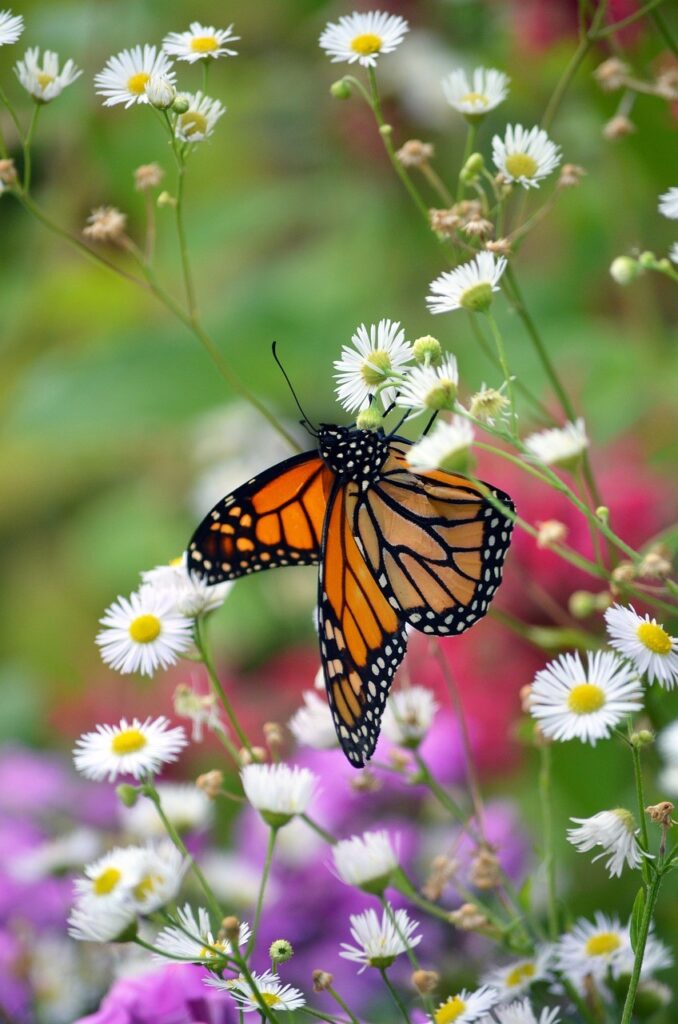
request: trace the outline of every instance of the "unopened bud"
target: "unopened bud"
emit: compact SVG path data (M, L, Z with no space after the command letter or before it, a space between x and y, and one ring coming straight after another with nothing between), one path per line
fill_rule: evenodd
M239 760L242 767L253 763L265 763L267 759L267 751L262 747L258 746L254 746L248 749L243 747L239 752Z
M116 794L123 805L129 808L134 807L138 799L139 793L138 788L128 784L121 784L116 787Z
M442 348L440 342L431 335L419 337L413 342L412 349L413 355L416 361L430 366L437 366L441 362L442 356Z
M653 823L668 827L672 824L672 816L674 809L674 803L666 800L655 805L651 805L645 808L645 811L648 815Z
M639 256L638 261L640 266L646 269L652 269L656 263L656 255L650 251L645 251Z
M460 177L463 182L468 184L477 178L484 168L484 160L482 154L474 151L469 157L463 166L460 173Z
M168 206L169 207L176 207L177 203L176 198L171 195L168 191L164 191L159 194L157 200L157 204L160 208Z
M487 848L482 848L472 861L470 876L473 885L482 890L489 890L498 887L501 883L501 874L499 860L495 853Z
M281 724L274 722L266 722L263 727L263 732L269 748L278 750L283 744L283 730Z
M609 507L602 505L595 508L595 514L598 519L602 522L607 525L609 522Z
M17 183L17 173L15 164L13 159L7 158L0 160L0 182L7 187L11 187Z
M648 729L642 729L631 734L630 739L631 744L636 748L640 748L652 744L654 741L654 735L652 731Z
M190 99L184 94L177 94L172 105L174 112L180 115L186 113L190 107Z
M474 931L482 929L489 925L489 920L478 908L474 903L466 903L454 911L450 912L449 917L450 922L460 929L466 931Z
M217 769L215 769L200 775L196 780L196 787L200 790L211 800L215 800L221 791L223 786L224 778L223 772Z
M615 258L609 268L609 272L614 281L618 284L623 286L628 284L635 280L641 272L641 268L636 260L628 256L620 256Z
M145 92L149 102L152 106L158 109L165 110L172 106L176 98L176 89L167 79L161 76L152 75L145 87Z
M411 977L411 982L413 986L420 994L424 995L429 994L435 990L440 980L440 975L436 972L419 969L414 971Z
M378 408L371 406L359 413L356 419L356 425L358 429L376 431L383 426L383 417Z
M538 529L537 544L538 548L549 548L556 544L561 543L566 539L568 532L567 526L563 523L557 520L551 519L552 520L540 521L536 523Z
M333 976L331 973L318 969L313 971L312 978L314 991L318 993L326 990L331 987L333 980Z
M391 136L393 130L392 125L388 124L384 124L379 127L379 132L383 137L387 137Z
M274 940L269 949L269 953L270 959L276 963L283 963L289 961L295 953L290 942L284 939Z
M221 930L226 938L234 949L238 947L240 935L240 921L235 915L229 915L222 920L221 925Z
M335 99L346 100L350 98L352 94L351 86L349 82L342 78L342 79L335 81L330 87L330 93Z

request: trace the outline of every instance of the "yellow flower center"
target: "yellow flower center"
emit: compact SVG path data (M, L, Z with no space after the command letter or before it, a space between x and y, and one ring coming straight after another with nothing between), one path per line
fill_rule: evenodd
M138 72L129 77L127 83L127 87L129 92L135 95L143 95L145 91L145 87L150 79L150 75L145 72Z
M369 357L362 365L361 372L363 379L368 386L375 386L383 382L384 378L391 369L391 362L390 357L386 351L378 349L371 353Z
M191 39L190 47L194 52L203 53L209 53L219 49L219 44L217 38L213 36L200 36Z
M115 754L119 756L137 752L143 749L147 745L147 740L143 733L138 729L134 728L129 728L119 733L113 737L111 744L111 751Z
M173 559L171 559L169 563L170 567L181 567L183 564L183 560L184 556L181 555Z
M161 882L162 878L157 875L150 875L144 876L134 888L133 892L135 899L141 902L150 894L155 890L157 883Z
M215 950L219 950L225 954L226 952L226 943L223 941L216 941L211 943L209 947L205 946L201 948L199 955L200 959L208 959L220 956Z
M477 92L472 91L462 96L461 101L463 103L468 103L474 105L488 106L487 105L489 101L487 95Z
M161 629L161 625L160 621L155 615L149 614L143 614L132 621L129 626L129 632L130 636L135 642L144 644L152 642L160 635Z
M207 120L203 115L195 111L189 111L180 117L181 129L186 136L201 135L206 134L208 125Z
M531 962L518 965L511 970L506 977L505 982L508 988L518 986L527 981L535 976L535 965Z
M532 178L538 169L537 161L531 156L527 154L515 153L507 157L505 163L506 169L513 178Z
M459 1018L466 1009L467 1004L458 994L450 998L438 1008L434 1015L435 1024L451 1024Z
M45 72L39 72L36 77L39 86L43 90L50 84L54 81L54 76L50 75Z
M672 649L672 640L670 636L662 627L655 623L643 622L637 629L637 637L643 645L655 654L666 655L670 653Z
M262 998L266 1005L271 1007L279 1005L282 1001L278 995L274 993L268 992L261 992Z
M586 953L591 956L604 956L614 952L621 946L621 941L617 934L609 932L602 932L590 938L586 944L585 949Z
M600 687L591 683L583 683L573 687L569 695L567 703L569 710L578 715L584 715L594 713L604 706L606 700L604 690Z
M351 42L351 49L355 52L361 55L369 55L380 52L382 45L382 41L381 37L373 33L364 33L354 38Z
M123 874L116 868L110 867L102 871L93 881L93 891L98 896L108 895L116 887Z

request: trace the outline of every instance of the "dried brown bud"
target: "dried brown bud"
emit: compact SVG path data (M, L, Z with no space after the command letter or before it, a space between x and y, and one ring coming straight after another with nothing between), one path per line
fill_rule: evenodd
M658 96L671 102L678 101L678 67L670 67L660 73L655 80L655 91Z
M429 215L431 228L438 234L448 237L453 235L460 223L460 219L453 209L429 209Z
M506 237L492 241L487 241L485 245L486 250L499 255L508 256L512 253L511 243Z
M420 994L424 995L433 992L439 983L440 977L437 972L420 969L414 971L411 977L411 982L413 986Z
M529 684L522 686L519 693L522 711L526 714L530 714L531 704L532 686Z
M638 569L638 575L643 578L656 578L663 579L670 575L672 571L671 551L664 545L658 545L648 551L642 560Z
M488 890L496 888L501 884L501 872L499 860L495 853L487 847L482 847L473 860L471 865L470 878L473 885L482 890Z
M0 182L6 186L11 187L17 183L17 173L15 164L13 158L0 159Z
M402 773L406 772L411 767L411 760L409 755L403 751L398 749L394 749L389 752L389 761L395 770Z
M593 74L595 79L604 91L614 91L624 86L630 74L630 68L625 62L615 57L606 60L597 67Z
M283 745L284 739L282 726L278 723L274 722L266 722L263 726L264 735L269 748L279 750Z
M476 237L482 239L488 239L494 232L494 226L492 222L481 216L473 216L464 222L462 226L463 232L471 237Z
M440 899L446 885L454 875L458 867L458 863L454 859L450 858L445 855L438 855L432 860L430 873L422 888L422 892L425 897L431 901L434 902Z
M552 519L544 521L538 521L536 525L538 529L537 542L537 546L542 549L551 547L556 544L561 543L565 540L568 534L568 529L566 525L557 520Z
M124 240L127 216L115 207L105 206L94 209L88 218L87 222L82 234L93 241L119 243Z
M313 987L315 992L321 992L326 990L331 987L333 980L333 975L330 973L319 969L313 971L312 977L313 981Z
M383 783L368 767L361 772L352 776L350 782L351 788L356 792L375 792L381 789Z
M243 766L253 763L265 763L267 759L267 753L264 747L257 746L252 746L249 751L247 748L241 748L239 755L240 764Z
M614 141L624 137L635 132L636 128L632 121L625 115L618 114L611 118L605 125L602 132L604 138L609 141Z
M644 809L653 823L668 827L672 824L672 817L674 809L674 804L667 800L654 805L650 805Z
M221 791L223 786L224 776L222 771L215 769L200 775L196 780L196 787L207 795L209 799L214 801Z
M474 931L486 928L489 924L489 920L478 908L474 903L465 903L456 910L449 913L449 918L450 922L460 929L466 931Z
M586 172L582 167L575 164L567 163L562 167L557 184L559 188L566 188L578 186Z
M629 561L622 561L612 572L612 578L615 583L627 583L633 581L637 576L636 568L633 562Z
M134 172L134 179L136 191L144 191L158 187L164 178L164 170L155 162L150 164L140 165Z
M428 162L434 157L434 148L432 144L423 142L417 139L413 139L407 141L396 153L397 158L404 167L419 167Z
M221 930L224 936L229 942L233 948L237 948L239 942L240 928L240 921L235 915L229 915L222 920L221 925Z

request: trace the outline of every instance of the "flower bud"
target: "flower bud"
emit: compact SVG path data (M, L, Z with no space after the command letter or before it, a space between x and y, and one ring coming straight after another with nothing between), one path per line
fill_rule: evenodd
M176 198L172 196L169 192L165 190L159 194L157 200L157 204L160 208L168 206L171 207L176 207L177 203Z
M370 406L366 409L361 411L356 418L356 426L358 429L375 431L381 428L383 424L383 418L381 412L375 407Z
M229 915L222 920L221 925L221 930L231 945L234 950L238 948L240 933L240 920L234 915Z
M556 544L563 542L566 538L569 530L565 524L557 520L537 521L538 532L537 539L537 545L540 549L549 548Z
M17 183L17 173L15 164L13 159L9 158L0 160L0 183L8 187L11 187Z
M666 800L655 805L651 805L645 808L645 811L648 815L653 823L668 827L672 824L672 816L674 809L674 803Z
M318 969L313 971L312 978L314 991L318 993L326 990L331 987L333 980L333 976L331 973Z
M172 83L162 76L153 75L146 84L145 91L150 104L157 109L165 110L172 106L176 98L176 90Z
M393 130L392 125L388 124L384 124L379 127L379 133L384 137L391 137Z
M414 971L411 977L411 982L413 986L420 994L424 995L432 993L439 983L440 977L437 972L420 969Z
M434 157L434 148L432 144L416 139L406 141L401 148L397 151L396 155L400 163L405 167L420 167L428 163Z
M592 614L596 607L596 595L590 592L582 590L571 593L568 603L568 609L570 613L574 618L581 619L585 618Z
M630 739L631 745L638 749L650 745L654 742L654 735L652 731L648 729L642 729L631 734Z
M284 939L274 940L269 949L269 955L271 960L275 963L283 963L289 961L295 953L290 942Z
M641 269L638 262L630 256L620 256L615 258L610 266L609 271L611 276L616 283L620 285L627 285L637 278Z
M121 784L116 787L116 794L123 805L129 808L133 807L138 800L139 792L138 788L128 784Z
M267 744L271 750L279 750L283 744L283 732L282 727L279 723L273 722L266 722L263 726L263 731Z
M186 95L178 94L171 105L174 112L180 115L185 113L189 110L190 102Z
M349 82L344 79L341 79L334 82L330 87L330 93L335 99L346 100L350 98L352 94L351 86Z
M215 800L222 789L224 780L223 772L217 769L215 769L199 775L196 781L196 787L200 790L211 800Z
M477 178L484 168L484 160L482 154L474 151L469 157L462 168L460 173L460 177L463 182L468 184Z
M639 256L638 261L641 267L648 269L652 269L656 263L656 257L654 253L650 251L645 251Z
M414 357L417 362L432 366L436 366L440 364L442 357L442 348L439 341L435 338L429 335L420 337L413 342L412 349Z

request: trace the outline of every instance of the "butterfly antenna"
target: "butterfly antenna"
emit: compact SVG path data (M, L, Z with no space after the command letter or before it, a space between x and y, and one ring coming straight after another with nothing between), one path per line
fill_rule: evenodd
M277 353L277 342L272 342L272 353L275 360L285 379L297 407L302 416L301 424L313 435L317 437L317 430L305 413L301 405L288 375Z

